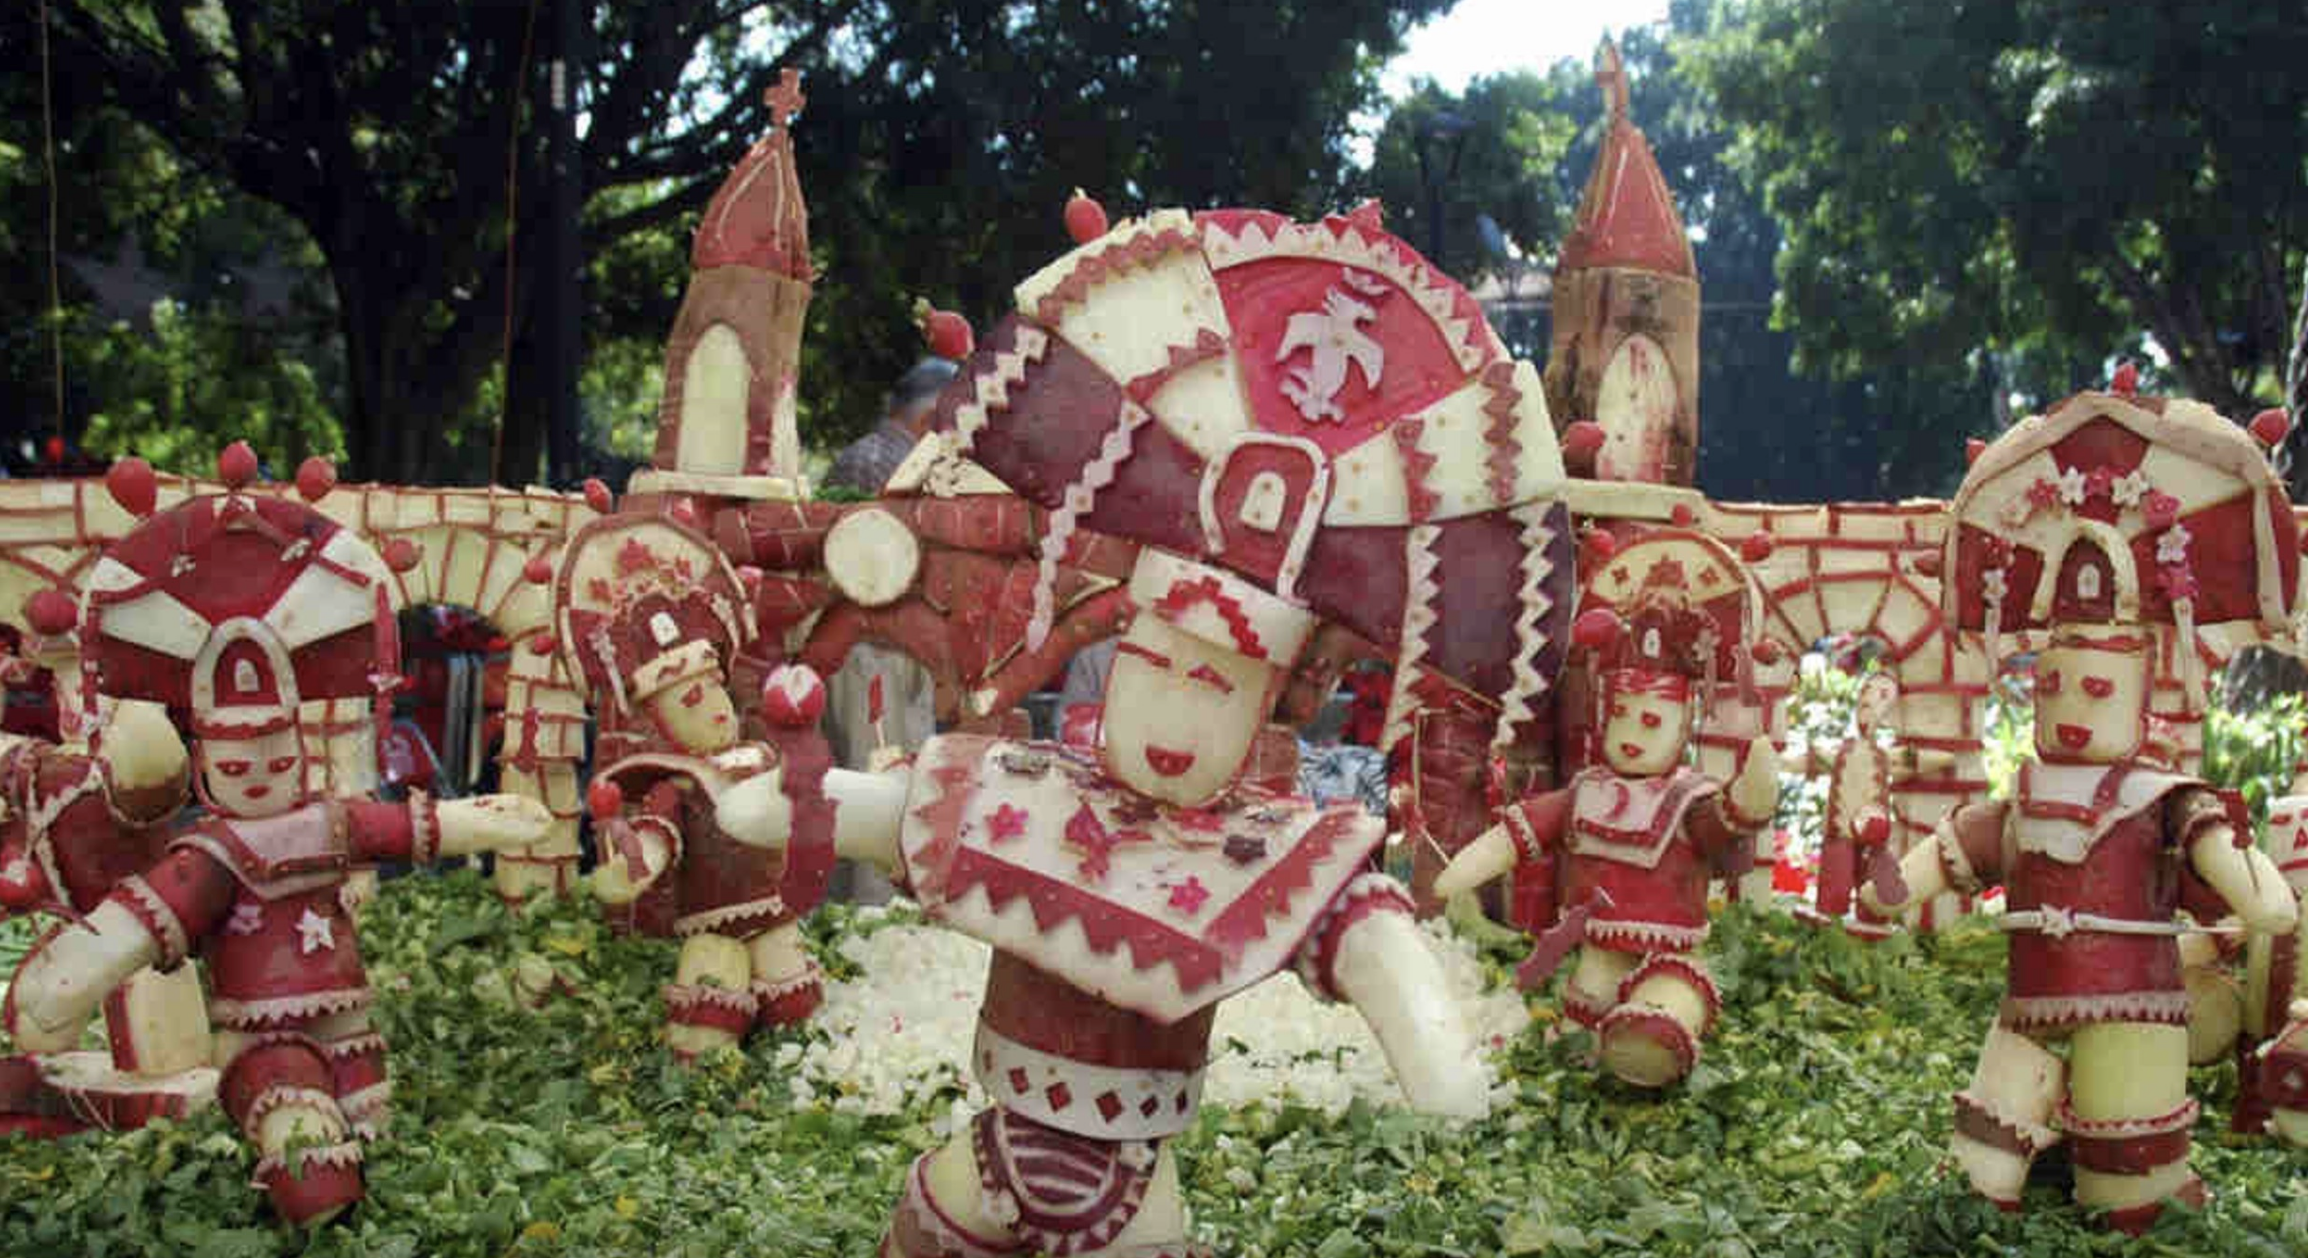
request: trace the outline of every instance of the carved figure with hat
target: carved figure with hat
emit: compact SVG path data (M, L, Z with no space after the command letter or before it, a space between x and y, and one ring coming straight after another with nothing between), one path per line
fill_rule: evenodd
M1275 215L1159 212L1094 237L1019 288L1019 307L939 402L939 428L892 479L894 490L959 488L991 475L1050 510L1032 640L1052 623L1051 573L1089 530L1141 544L1122 588L1135 611L1117 645L1094 747L949 734L930 740L909 767L883 774L828 773L842 851L893 869L934 919L995 947L971 1060L993 1106L907 1174L883 1255L1189 1253L1171 1138L1193 1124L1217 1002L1285 969L1368 1018L1415 1107L1460 1116L1487 1110L1487 1077L1399 884L1370 868L1386 825L1354 804L1327 807L1265 789L1244 772L1299 656L1323 618L1344 619L1458 664L1492 666L1499 689L1545 687L1553 573L1544 544L1529 560L1518 540L1562 513L1521 493L1560 472L1535 386L1500 356L1475 307L1369 220L1293 225ZM1454 446L1448 476L1404 472L1419 443L1392 423L1440 412L1465 432L1546 433L1531 461ZM1432 563L1413 579L1405 552L1427 555L1447 530L1449 554L1469 565L1448 591L1497 614L1481 640L1428 635L1438 601ZM754 780L722 797L723 827L774 846L787 828L775 789Z
M1518 975L1527 988L1544 982L1575 947L1578 953L1561 998L1568 1018L1597 1032L1600 1065L1630 1083L1653 1088L1672 1084L1690 1073L1721 1004L1699 951L1708 933L1707 882L1716 867L1747 859L1753 834L1771 819L1777 804L1777 753L1766 736L1754 739L1732 781L1720 784L1687 764L1695 724L1722 686L1750 686L1757 600L1736 557L1712 538L1681 530L1660 530L1623 547L1587 584L1574 637L1599 681L1596 721L1597 761L1576 773L1565 788L1517 800L1501 810L1499 822L1460 853L1437 883L1438 893L1456 894L1513 870L1540 889L1534 897L1557 913Z
M38 1049L70 1045L88 1014L130 975L148 965L172 970L196 952L207 961L220 1099L260 1155L255 1176L284 1220L311 1225L333 1217L362 1198L362 1142L382 1126L389 1094L384 1043L367 1021L371 996L345 891L355 867L389 859L414 862L536 842L551 823L542 805L511 795L377 802L328 794L334 763L302 713L315 700L373 700L395 684L398 658L386 564L369 545L311 506L251 485L254 462L238 444L222 461L227 491L193 497L145 519L104 553L89 578L80 630L92 685L116 699L149 699L185 711L193 734L194 783L208 815L181 828L160 860L124 877L78 922L50 936L28 957L9 991L4 1020L18 1042Z
M593 877L596 896L621 910L628 925L670 933L683 940L675 981L665 991L670 1046L682 1060L737 1041L754 1026L784 1026L804 1020L822 999L822 975L802 943L798 921L822 900L831 865L832 808L817 786L831 756L812 727L824 703L824 685L810 669L794 665L771 672L760 707L768 738L744 739L728 681L731 659L754 638L753 614L742 583L720 551L698 532L666 516L626 511L591 522L569 541L554 583L560 647L596 697L596 769L588 795L604 850ZM778 852L735 842L716 824L713 800L731 785L760 775L773 784L795 821L796 841Z
M1949 545L1959 579L1948 584L1946 608L1957 627L1983 633L1993 655L1999 630L2049 638L2035 661L2035 754L2022 764L2012 798L1958 807L1901 862L1901 887L1868 886L1861 897L1892 910L1915 898L2002 882L2008 907L1997 922L2009 937L2007 995L1982 1047L1971 1085L1956 1095L1952 1153L1976 1192L2015 1211L2035 1158L2063 1143L2074 1166L2074 1198L2126 1232L2145 1230L2170 1198L2201 1202L2207 1189L2188 1164L2198 1104L2187 1095L2191 1002L2183 971L2181 937L2232 913L2251 931L2289 932L2298 906L2276 865L2257 848L2242 799L2179 771L2151 704L2161 687L2177 689L2187 712L2201 710L2200 622L2235 622L2248 633L2286 631L2297 559L2280 484L2245 433L2204 406L2117 391L2080 394L2011 430L1980 454L1952 504Z

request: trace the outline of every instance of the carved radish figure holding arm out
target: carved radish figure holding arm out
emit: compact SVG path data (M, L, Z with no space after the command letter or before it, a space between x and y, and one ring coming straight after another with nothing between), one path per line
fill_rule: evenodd
M374 699L397 675L398 649L384 563L367 544L306 504L242 491L256 462L238 443L223 461L228 493L191 498L145 521L109 549L92 574L81 638L105 691L181 706L191 714L195 783L209 815L179 831L160 861L125 877L80 922L49 937L26 960L8 994L4 1021L20 1043L38 1052L70 1045L91 1011L126 979L148 965L168 971L197 950L207 962L221 1103L262 1154L255 1174L283 1218L305 1225L327 1221L362 1197L362 1140L382 1125L388 1093L383 1040L369 1028L369 988L345 891L356 868L382 861L417 861L535 843L552 822L542 804L507 795L438 802L414 792L405 804L322 797L329 752L301 713L307 699Z
M2169 1196L2201 1201L2205 1188L2188 1167L2190 1134L2199 1106L2187 1096L2188 1012L2175 914L2184 892L2209 893L2256 931L2290 930L2298 908L2275 864L2251 845L2249 823L2238 803L2200 781L2141 762L2150 680L2149 637L2140 625L2103 623L2062 625L2036 663L2036 757L2023 764L2013 799L1959 808L1901 863L1909 899L2003 881L2010 906L1999 923L2010 935L2009 993L1982 1049L1972 1086L1956 1095L1953 1152L1978 1193L2015 1210L2033 1158L2065 1140L2075 1161L2075 1197L2127 1231L2145 1229ZM1870 885L1861 895L1895 912ZM2066 1040L2064 1059L2048 1045Z
M594 692L601 726L589 803L602 829L605 858L594 873L594 892L610 905L637 905L640 922L665 919L682 944L675 980L665 991L670 1047L683 1060L737 1041L754 1026L781 1027L806 1018L822 997L821 975L802 945L798 920L821 900L831 865L831 808L817 788L831 754L810 728L824 705L823 683L805 667L777 671L763 699L769 739L745 740L727 680L730 659L753 638L753 621L740 580L711 541L671 518L624 512L588 524L568 545L555 589L562 650ZM715 824L712 798L734 782L767 773L798 822L795 843L776 852L739 843Z
M1224 571L1146 549L1129 584L1139 612L1117 648L1098 751L953 734L931 740L907 772L827 774L841 852L895 871L937 920L995 945L972 1064L996 1106L911 1171L881 1253L909 1257L1012 1254L1185 1255L1186 1218L1167 1141L1193 1122L1217 1002L1288 967L1318 992L1354 1003L1370 1021L1414 1106L1470 1117L1487 1112L1487 1077L1400 886L1368 868L1384 824L1351 805L1326 808L1238 783L1239 773L1314 620L1307 612ZM791 807L772 775L741 782L720 797L720 825L732 835L774 846L791 823Z
M1577 772L1566 788L1520 800L1501 810L1501 822L1463 850L1436 884L1437 894L1454 895L1513 870L1547 888L1557 915L1520 973L1525 987L1543 983L1574 945L1579 951L1562 999L1567 1017L1597 1032L1601 1066L1638 1087L1663 1087L1687 1076L1719 1011L1720 999L1697 951L1707 936L1707 884L1714 868L1743 859L1776 808L1778 755L1766 736L1752 740L1732 781L1720 784L1685 763L1695 723L1717 676L1745 667L1748 601L1737 561L1718 543L1696 534L1664 531L1631 545L1593 579L1575 634L1599 673L1599 763Z

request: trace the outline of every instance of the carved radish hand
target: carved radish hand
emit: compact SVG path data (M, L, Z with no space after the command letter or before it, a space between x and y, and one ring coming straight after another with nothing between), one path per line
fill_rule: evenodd
M743 845L781 851L790 841L793 821L792 807L784 792L781 769L773 769L748 778L720 793L715 800L716 822L725 834Z
M1749 745L1737 774L1727 786L1731 810L1757 827L1768 822L1776 812L1779 792L1779 756L1768 735L1758 735Z
M491 794L435 803L440 833L440 854L444 856L530 847L546 839L555 821L550 810L540 801L512 794Z

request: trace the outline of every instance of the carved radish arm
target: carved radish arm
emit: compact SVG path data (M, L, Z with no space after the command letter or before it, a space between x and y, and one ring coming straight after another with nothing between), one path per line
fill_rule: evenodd
M1327 977L1338 993L1355 1006L1370 1025L1413 1107L1432 1114L1479 1120L1489 1114L1488 1075L1449 988L1440 963L1409 911L1409 901L1394 887L1400 905L1355 914L1353 906L1341 911L1350 917L1339 927Z
M827 771L821 789L835 804L835 843L839 856L868 862L887 872L896 872L900 862L898 836L910 783L910 769L901 765L889 772L871 773L835 768ZM782 789L780 773L770 772L751 777L716 795L716 823L731 837L751 846L781 848L789 841L793 822L791 806Z

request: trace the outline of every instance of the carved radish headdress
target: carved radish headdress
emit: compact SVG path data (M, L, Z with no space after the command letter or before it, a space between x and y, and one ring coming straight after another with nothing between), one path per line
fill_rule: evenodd
M139 460L123 460L107 479L118 502L143 520L104 552L88 576L81 615L85 683L93 693L158 701L186 714L197 737L250 737L299 724L301 703L326 699L378 701L399 685L399 646L388 562L368 542L305 502L250 488L257 466L246 446L236 443L219 462L226 493L193 496L157 512L153 472ZM298 490L315 501L334 487L334 470L316 458L299 470Z
M569 540L553 587L559 642L570 663L597 694L609 696L620 711L630 711L673 684L726 669L733 654L753 637L752 613L741 583L725 556L706 537L666 516L622 512L589 522Z
M1983 630L1992 656L2000 633L2088 621L2170 626L2188 645L2172 652L2191 681L2183 691L2190 708L2202 698L2196 625L2238 622L2269 637L2286 634L2294 611L2299 567L2298 532L2283 482L2268 462L2261 429L2246 430L2201 403L2137 395L2134 372L2123 372L2108 392L2080 392L1974 450L1970 471L1950 504L1943 595L1947 617L1960 628Z
M1648 533L1610 555L1585 580L1574 636L1578 646L1589 651L1605 695L1615 690L1642 690L1689 698L1695 686L1709 696L1716 681L1735 680L1745 687L1752 684L1753 653L1761 641L1758 617L1762 603L1743 564L1723 543L1698 532L1676 529Z
M1572 581L1561 459L1535 371L1508 357L1469 294L1380 227L1374 206L1309 225L1261 211L1158 211L1100 233L1017 288L1017 312L996 326L937 406L933 432L890 480L891 492L949 492L994 478L1050 510L1033 637L1049 629L1051 576L1078 530L1112 534L1228 569L1287 605L1341 624L1397 653L1398 703L1414 677L1432 675L1503 702L1501 737L1549 686L1561 659Z

